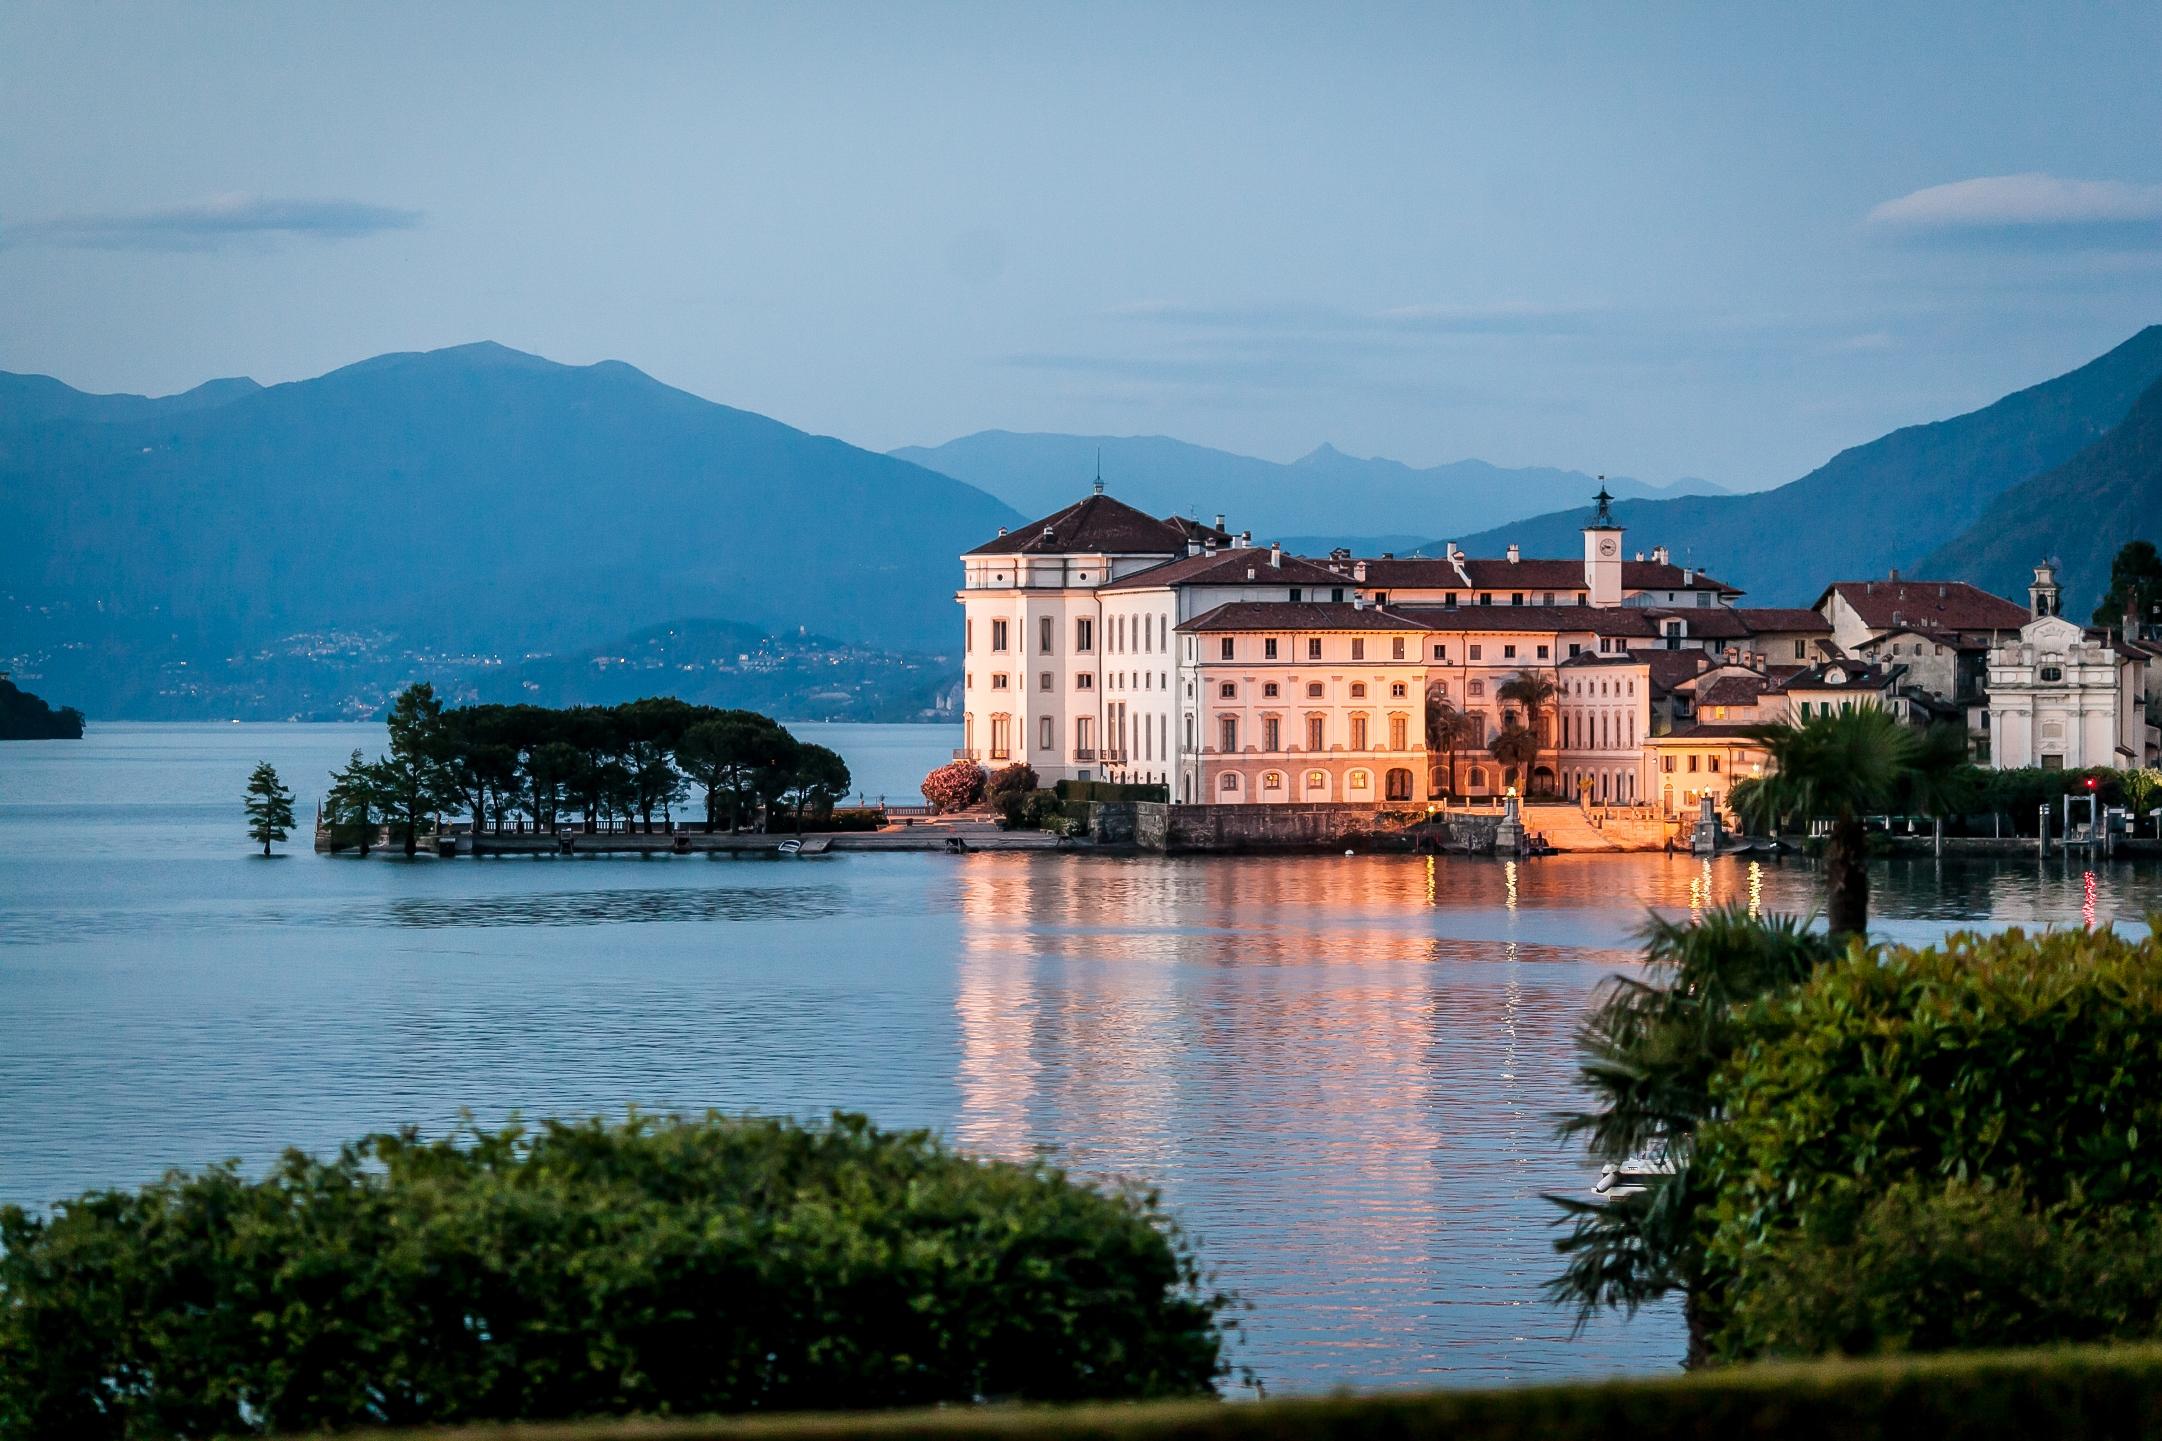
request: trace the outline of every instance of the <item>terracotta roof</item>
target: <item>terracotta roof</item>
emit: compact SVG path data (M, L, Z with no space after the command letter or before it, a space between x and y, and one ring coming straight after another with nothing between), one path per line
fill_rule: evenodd
M1735 607L1730 611L1753 633L1776 632L1785 633L1802 632L1828 635L1832 628L1830 622L1817 611L1802 608L1764 607Z
M1525 558L1517 560L1466 557L1455 561L1432 557L1366 558L1368 586L1378 589L1404 588L1509 592L1582 591L1588 587L1584 564L1580 559ZM1657 562L1623 561L1621 582L1626 590L1709 588L1736 595L1743 593L1698 572L1685 583L1682 568Z
M1654 695L1670 691L1679 685L1698 676L1713 664L1711 657L1703 651L1691 649L1659 650L1642 651L1640 658L1649 666L1649 675Z
M1158 519L1105 494L1094 494L1051 515L1008 532L967 552L971 555L1088 553L1093 554L1144 554L1183 555L1189 534L1217 536L1219 544L1227 544L1229 537L1185 519Z
M1572 632L1645 638L1657 635L1646 609L1630 607L1606 608L1572 605L1538 605L1446 606L1429 603L1392 604L1389 609L1418 620L1436 632L1496 632L1553 633Z
M1827 587L1813 608L1821 610L1830 596L1839 595L1871 629L1922 628L1930 630L2016 630L2031 620L2027 607L1962 582L1888 580L1838 582Z
M1257 547L1239 547L1196 556L1185 555L1121 578L1101 588L1108 591L1200 584L1277 584L1306 587L1344 587L1348 593L1357 586L1351 578L1307 559L1283 554L1280 566L1270 564L1270 550ZM1246 575L1249 568L1255 573L1251 579Z
M1879 666L1845 660L1826 662L1795 674L1781 684L1780 689L1786 691L1800 689L1815 690L1880 691L1892 685L1905 671L1905 666ZM1844 679L1834 681L1827 673L1836 669Z
M1712 678L1696 688L1696 702L1699 708L1707 706L1755 706L1769 687L1769 680L1762 676L1723 675Z
M1667 652L1647 652L1639 654L1601 654L1593 652L1585 652L1559 662L1562 668L1615 666L1650 667L1653 654L1667 654Z
M1335 631L1398 632L1426 630L1424 624L1384 608L1327 602L1241 602L1222 604L1178 627L1182 631Z

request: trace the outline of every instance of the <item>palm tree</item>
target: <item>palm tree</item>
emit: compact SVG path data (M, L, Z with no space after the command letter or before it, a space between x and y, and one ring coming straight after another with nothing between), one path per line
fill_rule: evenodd
M1471 739L1472 718L1454 706L1440 689L1430 687L1426 696L1425 717L1426 742L1429 752L1442 751L1447 757L1447 794L1455 795L1456 755L1459 746Z
M1489 742L1488 751L1496 760L1513 771L1523 770L1525 784L1518 789L1520 794L1527 792L1529 779L1528 768L1539 752L1537 736L1513 720Z
M1526 714L1526 728L1531 740L1530 754L1526 761L1526 793L1530 793L1529 770L1536 762L1540 749L1540 721L1545 709L1553 703L1558 693L1557 682L1545 675L1527 669L1499 686L1496 695L1505 702L1522 706Z
M1954 807L1967 788L1965 735L1955 724L1916 731L1880 707L1872 705L1754 729L1749 734L1767 753L1767 774L1735 785L1728 800L1745 825L1770 831L1788 819L1825 820L1831 824L1825 847L1828 931L1837 943L1865 935L1868 912L1865 817L1874 814L1942 814Z
M1738 1015L1758 999L1795 984L1838 952L1830 939L1791 917L1752 918L1738 905L1709 911L1696 925L1651 918L1643 934L1648 973L1612 977L1578 1035L1579 1081L1594 1097L1594 1109L1563 1116L1557 1132L1564 1138L1582 1137L1593 1159L1616 1165L1636 1156L1663 1155L1673 1170L1641 1191L1598 1203L1550 1194L1571 1226L1557 1246L1566 1269L1546 1287L1551 1300L1576 1307L1579 1328L1600 1308L1630 1311L1677 1290L1684 1293L1692 1362L1701 1361L1716 1299L1705 1291L1697 1210L1705 1197L1692 1181L1690 1164L1696 1131L1715 1114L1710 1082L1739 1042Z

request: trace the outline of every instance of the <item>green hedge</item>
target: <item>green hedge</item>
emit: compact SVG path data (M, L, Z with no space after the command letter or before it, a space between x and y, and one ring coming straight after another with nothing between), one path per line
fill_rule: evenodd
M1896 1186L1916 1188L1905 1213L1912 1225L1989 1235L2001 1261L1988 1298L1977 1292L1971 1323L1993 1313L2011 1318L1997 1333L1941 1324L1942 1344L2017 1342L2043 1321L2033 1305L2015 1305L2020 1272L2039 1263L2016 1224L1994 1213L1957 1219L1929 1212L1949 1186L2013 1189L2054 1227L2095 1226L2104 1237L2154 1231L2146 1222L2162 1213L2162 925L2135 940L2107 930L1951 935L1932 948L1855 948L1749 1015L1743 1041L1712 1085L1720 1119L1699 1133L1693 1181L1712 1201L1704 1270L1719 1282L1710 1302L1715 1352L1741 1357L1783 1344L1814 1351L1851 1344L1915 1344L1897 1325L1853 1339L1834 1330L1794 1332L1791 1305L1760 1329L1748 1319L1755 1290L1794 1286L1794 1267L1816 1272L1864 1257L1856 1238L1888 1219L1871 1211ZM1933 1286L1983 1253L1919 1236L1872 1239L1881 1277L1900 1267ZM2151 1311L2162 1307L2162 1267L2142 1259ZM1875 1293L1849 1314L1893 1315L1899 1298ZM2076 1316L2052 1334L2066 1340L2094 1333ZM2071 1275L2087 1262L2068 1254L2048 1259Z
M1168 802L1168 787L1164 785L1127 784L1104 781L1059 780L1054 788L1060 800L1105 803Z
M1224 1297L1205 1287L1190 1251L1149 1194L1083 1187L1044 1163L981 1162L949 1151L926 1133L881 1133L857 1116L819 1126L713 1116L468 1131L430 1143L409 1132L366 1138L325 1162L293 1151L263 1180L244 1179L232 1164L62 1203L48 1220L0 1207L0 1438L153 1438L611 1415L919 1405L993 1397L1072 1400L1208 1395L1223 1371Z
M1087 1441L1615 1441L2039 1441L2077 1441L2152 1436L2162 1429L2162 1349L2126 1347L1735 1368L1681 1377L1573 1385L1226 1404L1179 1403L1063 1409L986 1408L891 1414L714 1420L646 1426L588 1425L520 1430L519 1441ZM438 1433L443 1440L484 1441L491 1433Z

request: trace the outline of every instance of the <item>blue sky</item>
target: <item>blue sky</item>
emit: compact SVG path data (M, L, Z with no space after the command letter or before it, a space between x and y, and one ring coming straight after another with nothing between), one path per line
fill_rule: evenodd
M1781 482L1898 424L1944 417L2079 364L2162 315L2162 5L1648 6L75 6L0 1L0 368L47 372L85 388L168 392L220 374L291 380L376 353L490 338L574 363L619 357L694 392L879 449L990 428L1165 434L1283 459L1322 443L1424 464L1465 457L1754 486Z

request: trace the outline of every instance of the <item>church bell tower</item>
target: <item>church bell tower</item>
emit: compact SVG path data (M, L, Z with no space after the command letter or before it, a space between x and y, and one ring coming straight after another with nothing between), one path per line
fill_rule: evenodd
M1583 528L1584 540L1585 578L1589 604L1595 607L1613 608L1621 605L1623 597L1622 574L1622 549L1623 527L1615 521L1610 509L1612 498L1606 490L1601 476L1602 486L1596 498L1597 509L1591 521Z

